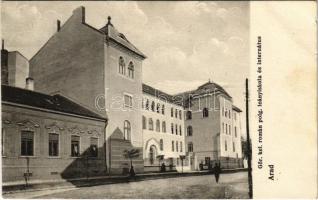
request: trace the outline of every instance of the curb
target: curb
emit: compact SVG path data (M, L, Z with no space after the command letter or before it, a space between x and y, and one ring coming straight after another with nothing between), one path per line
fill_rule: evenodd
M171 173L164 173L142 174L137 174L133 179L127 176L115 177L105 177L101 178L99 177L87 179L69 180L62 180L58 182L54 182L40 183L29 184L27 187L23 184L12 185L4 186L2 188L2 194L8 194L24 192L29 192L46 190L50 189L51 190L71 188L90 187L94 186L103 185L123 183L136 182L148 180L183 177L192 176L211 175L212 173L208 171L196 171L194 172L189 172L181 173L177 172ZM236 169L234 170L225 170L221 173L227 174L225 173L234 173L238 172L247 171L246 169Z

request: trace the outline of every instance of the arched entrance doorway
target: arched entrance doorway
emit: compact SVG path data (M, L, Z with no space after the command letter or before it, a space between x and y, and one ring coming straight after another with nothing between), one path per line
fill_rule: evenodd
M151 147L150 145L149 156L149 160L151 165L153 165L155 162L157 154L157 150L155 146L153 144Z

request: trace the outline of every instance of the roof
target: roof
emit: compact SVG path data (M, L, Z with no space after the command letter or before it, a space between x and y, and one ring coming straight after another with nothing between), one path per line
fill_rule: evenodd
M112 18L108 17L108 23L103 27L98 31L100 31L107 35L109 39L111 39L123 46L127 48L143 58L146 58L146 56L131 43L125 36L125 35L117 31L116 29L110 21L110 19Z
M89 117L93 118L106 120L105 118L70 100L58 94L53 96L33 91L15 87L4 85L2 85L2 102L8 102L25 105L55 111Z
M242 110L236 106L234 105L233 104L232 109L238 112L242 112Z
M142 86L143 93L145 93L160 99L167 102L181 106L183 102L178 100L177 98L171 95L161 91L148 85L143 83Z

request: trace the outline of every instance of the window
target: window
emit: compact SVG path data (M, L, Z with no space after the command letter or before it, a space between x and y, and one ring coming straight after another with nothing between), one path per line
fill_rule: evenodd
M234 127L235 137L237 137L237 127L236 126Z
M124 97L124 107L128 108L132 108L132 103L133 105L132 100L132 96L128 95L125 94Z
M235 152L235 142L231 143L233 144L233 152Z
M130 140L131 132L131 126L129 121L127 120L125 120L124 123L124 140Z
M179 119L182 119L182 112L183 111L179 110Z
M188 144L188 152L193 152L193 143L191 142L189 143Z
M55 133L49 133L49 156L58 156L59 154L59 135Z
M155 105L154 101L152 101L151 106L151 110L154 111L155 111Z
M222 116L224 116L224 107L222 107Z
M178 118L178 111L179 110L175 109L175 118Z
M148 126L149 130L153 130L153 122L152 118L149 118L148 122L149 121L148 123L150 124Z
M182 142L180 140L180 152L182 152L183 151Z
M178 126L179 125L175 124L175 132L177 136L178 134Z
M128 77L133 79L134 77L134 66L132 62L130 62L128 66Z
M227 117L227 109L225 112L225 117Z
M225 141L225 151L227 151L227 141Z
M182 135L182 129L180 124L179 129L179 134Z
M146 103L145 107L147 111L148 109L149 111L149 100L147 98Z
M123 58L124 57L119 57L119 73L125 75L125 62Z
M34 154L33 149L34 151L34 132L30 131L22 131L21 134L21 155L24 156L33 156Z
M165 105L162 105L162 111L161 111L164 116L165 113Z
M179 148L178 144L179 146L178 141L176 141L176 152L178 152L178 148L179 150L178 146Z
M143 129L147 129L146 125L147 121L146 123L146 117L144 116L142 116L142 127Z
M172 141L172 150L174 153L174 141Z
M72 135L71 138L71 156L74 157L79 157L80 155L80 136L78 136Z
M172 122L171 127L171 132L173 135L174 131L174 126Z
M231 135L231 125L229 125L229 135Z
M98 138L91 137L90 140L90 157L98 157Z
M224 123L222 123L222 131L224 134Z
M159 132L160 132L160 122L157 118L156 123L156 131Z
M228 132L228 125L226 123L226 135Z
M203 118L205 118L209 116L209 112L207 108L204 108L203 111Z
M186 116L187 121L188 120L192 119L192 115L191 111L187 111Z
M160 104L158 102L156 109L157 113L160 113Z
M164 120L162 123L162 132L164 132L165 134L166 130L166 122Z
M3 153L5 153L4 149L5 141L5 133L4 128L2 128L1 139L2 154L2 156L6 155Z
M160 150L163 151L163 139L160 139Z
M236 120L236 113L234 111L233 116L234 114L234 120Z
M192 136L193 132L193 130L192 126L188 126L187 129L187 136Z
M171 108L171 117L173 117L173 108Z

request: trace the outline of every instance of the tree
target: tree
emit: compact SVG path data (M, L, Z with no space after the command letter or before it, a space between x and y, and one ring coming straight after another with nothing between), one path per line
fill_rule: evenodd
M134 158L138 158L140 155L140 150L138 149L131 149L129 150L124 150L124 154L123 154L125 158L129 159L130 160L131 168L133 165L132 161Z

